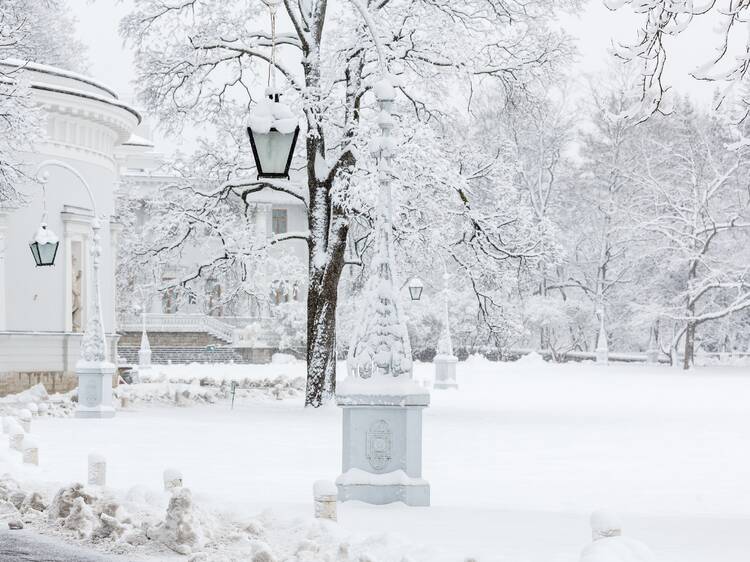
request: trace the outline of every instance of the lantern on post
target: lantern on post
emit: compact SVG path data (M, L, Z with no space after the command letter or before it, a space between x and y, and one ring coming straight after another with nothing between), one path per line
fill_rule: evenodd
M42 195L43 211L41 224L34 237L29 244L34 259L37 267L48 266L53 266L59 245L59 239L52 231L47 228L46 219L47 215L46 206L46 184L49 176L45 174L41 179L42 187Z
M424 286L423 282L418 277L414 277L408 282L408 287L410 295L412 301L420 301Z
M267 99L257 104L250 115L248 131L257 171L257 178L289 178L289 171L300 129L298 121L288 106L280 102L280 94L276 87L275 71L276 59L276 12L281 0L262 0L269 7L271 22L271 53L268 78L268 87L265 93Z

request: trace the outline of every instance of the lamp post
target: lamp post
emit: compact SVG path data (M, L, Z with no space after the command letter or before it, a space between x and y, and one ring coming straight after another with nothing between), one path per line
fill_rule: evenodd
M391 168L395 145L391 134L394 124L392 110L396 90L386 78L375 84L374 90L379 107L378 124L381 133L372 143L372 153L377 158L379 190L375 235L375 246L368 279L363 293L364 301L351 341L347 363L348 377L337 386L337 402L343 409L343 472L336 481L341 501L357 500L375 504L384 504L402 500L406 505L425 506L430 503L430 487L421 474L422 410L429 405L429 394L413 380L411 350L407 331L401 314L392 243L392 219Z
M95 198L89 185L79 172L64 162L49 159L38 166L36 174L45 186L49 180L49 173L41 170L48 168L60 168L68 171L80 181L89 197L94 215L92 222L92 243L90 253L92 269L90 289L90 310L87 316L87 322L81 345L81 355L76 365L76 373L78 377L78 403L75 416L82 418L100 418L113 417L115 413L112 403L112 381L116 366L107 360L107 348L103 322L100 287L100 259L102 254L101 237L100 233L102 223L107 217L97 215Z

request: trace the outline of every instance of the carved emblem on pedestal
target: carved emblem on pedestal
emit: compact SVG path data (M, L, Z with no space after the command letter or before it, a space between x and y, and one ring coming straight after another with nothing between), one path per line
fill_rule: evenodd
M87 380L79 382L79 400L85 407L94 407L99 405L99 397L98 399L99 388L96 381Z
M366 455L369 462L373 469L378 470L383 470L388 464L392 457L392 432L388 423L384 420L379 420L371 424L366 436Z

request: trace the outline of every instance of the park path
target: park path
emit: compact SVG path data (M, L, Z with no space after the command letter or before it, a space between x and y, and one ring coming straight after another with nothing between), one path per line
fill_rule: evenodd
M126 562L126 559L116 556L106 556L96 552L67 544L60 540L44 536L28 531L0 531L0 562Z

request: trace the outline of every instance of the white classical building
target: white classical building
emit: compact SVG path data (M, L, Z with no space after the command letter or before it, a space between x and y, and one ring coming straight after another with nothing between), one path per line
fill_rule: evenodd
M34 99L42 108L46 122L46 138L34 147L33 153L19 155L31 177L48 174L44 199L41 184L32 181L16 188L26 196L27 202L16 208L0 208L0 396L42 382L50 392L76 387L75 367L90 306L92 219L95 211L102 219L101 292L104 328L107 335L109 361L116 362L115 267L120 227L117 221L114 195L121 179L120 160L128 150L128 141L142 119L137 111L121 101L113 90L89 78L48 66L16 61L0 61L6 71L23 66L22 76L30 83ZM28 243L40 226L45 198L48 227L61 239L55 263L53 267L36 267Z
M235 347L237 360L267 361L280 344L273 318L274 305L293 300L304 303L307 287L282 280L271 280L271 293L260 298L240 293L234 294L230 300L224 298L229 292L223 281L204 272L200 278L193 278L201 265L224 252L216 240L202 239L199 243L189 240L181 247L178 258L166 260L148 269L133 287L133 306L122 307L120 320L121 342L121 356L125 362L133 362L143 326L148 333L153 348L174 348L154 355L162 362L166 360L182 361L191 358L176 348L211 345ZM141 127L124 147L121 159L122 189L127 191L130 200L135 202L134 237L148 237L146 227L164 220L146 204L179 182L175 178L164 174L162 155L156 151L146 127ZM290 195L268 189L250 195L248 218L259 240L289 233L307 231L307 212L304 203ZM292 257L299 264L307 264L307 243L303 240L294 239L270 246L270 258ZM164 289L189 278L190 299L176 297L175 292ZM204 331L218 339L213 342L197 335ZM189 333L196 334L190 342ZM252 275L264 275L260 270Z

